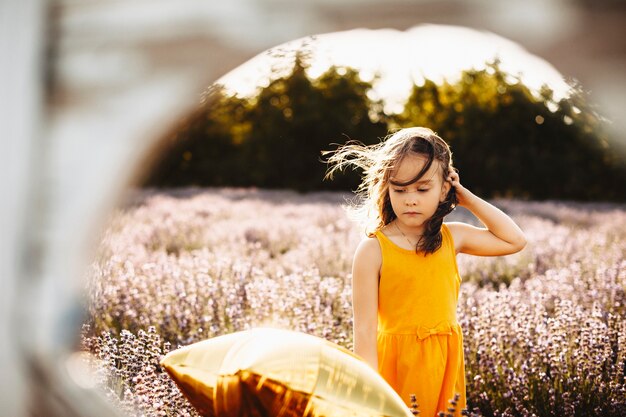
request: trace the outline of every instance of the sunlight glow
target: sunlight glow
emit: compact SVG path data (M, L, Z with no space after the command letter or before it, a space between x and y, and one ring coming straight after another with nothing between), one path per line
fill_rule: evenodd
M425 77L439 83L443 80L456 81L463 69L483 69L485 63L499 58L501 69L511 75L509 82L514 82L517 76L536 94L544 84L554 90L554 97L557 101L567 95L569 87L559 72L543 59L531 54L518 44L493 33L456 26L427 24L414 27L404 32L391 29L372 30L362 29L324 34L295 40L278 46L258 55L218 80L230 91L240 96L251 96L259 86L267 86L270 79L287 74L291 67L296 50L304 45L311 50L309 75L314 78L322 74L330 65L351 67L359 70L363 80L373 81L376 94L385 100L385 112L392 113L401 111L413 84L422 85ZM373 80L378 73L380 79Z

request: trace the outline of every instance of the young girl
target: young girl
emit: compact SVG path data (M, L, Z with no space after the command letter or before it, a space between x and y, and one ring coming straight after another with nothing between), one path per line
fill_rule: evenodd
M332 166L327 176L332 177L333 171L351 166L364 169L363 181L357 190L364 202L357 208L357 212L373 221L355 252L352 271L354 328L354 351L383 376L409 406L411 394L415 394L421 416L432 417L451 406L448 402L458 392L457 413L466 408L465 374L462 331L455 315L461 279L457 270L456 253L484 256L502 256L520 251L527 245L523 232L505 213L475 195L461 185L459 176L452 164L451 152L447 144L430 129L417 127L400 130L381 143L369 147L353 143L347 144L335 151L329 159ZM481 228L458 222L443 223L443 219L458 205L469 209L487 228Z

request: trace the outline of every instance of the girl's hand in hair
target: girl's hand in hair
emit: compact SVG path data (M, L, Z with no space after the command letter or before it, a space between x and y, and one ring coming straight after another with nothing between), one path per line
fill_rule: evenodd
M466 207L469 205L472 198L476 196L472 193L460 183L460 177L457 171L452 170L448 176L447 180L455 189L456 194L458 202L457 206Z

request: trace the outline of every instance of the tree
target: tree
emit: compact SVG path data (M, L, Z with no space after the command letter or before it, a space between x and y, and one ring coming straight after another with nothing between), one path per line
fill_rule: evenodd
M331 148L331 143L343 143L349 139L357 139L367 143L374 143L387 133L387 126L383 119L381 103L370 100L367 95L372 85L359 79L357 70L331 67L316 80L311 80L306 73L307 66L301 54L297 54L290 74L273 80L254 97L247 99L225 95L223 89L215 88L206 102L183 126L172 139L173 145L146 185L174 186L193 185L211 186L222 185L256 186L271 188L289 188L303 191L318 189L344 189L357 186L359 178L355 172L332 182L322 182L327 166L321 160L321 151Z
M590 199L619 200L624 198L622 191L625 185L624 165L615 146L611 145L603 129L603 120L589 103L580 86L573 85L568 98L555 102L551 88L544 86L537 97L517 78L513 78L501 71L497 60L480 70L464 70L459 82L452 84L446 82L438 85L427 79L423 86L415 86L403 112L392 119L396 127L418 125L430 127L449 143L463 182L478 193L485 196L509 196L538 199Z
M377 143L392 129L410 126L429 126L450 144L455 164L460 171L463 183L485 198L501 196L534 199L625 200L626 165L623 156L606 134L604 121L579 85L572 85L568 97L555 102L553 91L546 86L534 94L521 80L502 71L497 60L487 64L484 69L465 70L458 81L437 83L426 79L423 85L415 85L402 113L397 115L384 115L382 103L367 97L373 85L362 80L355 69L331 67L315 80L307 75L308 64L304 53L297 51L289 74L274 79L254 96L244 98L229 94L219 85L210 88L197 112L185 120L169 141L170 149L154 170L146 185L161 186L254 186L270 188L288 188L303 191L321 189L356 189L360 172L348 172L323 183L326 166L321 160L320 151L329 149L350 139L369 144Z

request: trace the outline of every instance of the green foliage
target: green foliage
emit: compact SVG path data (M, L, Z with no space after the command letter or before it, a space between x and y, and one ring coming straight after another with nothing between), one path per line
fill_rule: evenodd
M392 125L398 127L421 125L431 128L447 141L452 149L454 162L460 172L463 184L480 195L541 199L619 200L624 198L626 179L624 162L615 145L611 145L604 131L602 119L588 103L587 98L580 86L572 86L569 97L556 103L553 98L553 91L545 86L537 97L517 78L513 78L501 71L497 60L484 69L464 71L459 82L452 84L445 82L439 85L427 79L423 86L415 86L403 112L393 118Z
M245 98L229 95L218 84L209 89L198 111L183 122L180 130L170 138L169 149L144 185L157 186L255 186L269 188L288 188L302 191L318 189L355 189L360 179L356 171L337 176L333 181L322 181L327 166L320 160L320 151L333 148L331 144L355 139L367 144L377 143L391 129L412 126L425 126L434 130L450 144L464 185L483 197L512 197L534 199L623 200L626 187L626 166L623 156L607 136L603 120L589 103L586 93L578 85L572 85L568 98L555 102L553 93L546 85L536 97L520 80L502 71L497 60L478 70L465 70L456 83L426 81L421 85L415 85L402 114L384 115L381 102L372 100L367 96L373 85L361 80L356 69L331 67L317 79L311 80L306 72L308 65L298 52L290 74L273 80L254 97Z
M246 184L248 177L246 170L237 169L242 158L242 144L250 125L246 119L250 105L248 100L226 95L222 86L216 84L207 91L203 99L203 103L197 111L181 122L181 127L165 144L166 150L146 181L145 185L161 187L172 187L188 185L204 185L221 186Z
M290 75L274 80L253 99L244 99L225 95L222 89L216 88L210 92L200 111L185 123L185 127L173 138L171 150L155 169L147 184L157 186L216 185L258 186L268 188L287 188L299 190L356 188L359 180L357 173L344 176L333 182L322 183L327 166L320 159L320 151L331 148L331 143L342 143L351 138L367 143L375 143L388 132L386 122L370 120L370 113L382 107L381 103L374 102L366 96L372 85L359 79L357 70L332 67L314 81L309 78L302 57L297 55ZM382 119L382 113L373 116Z

